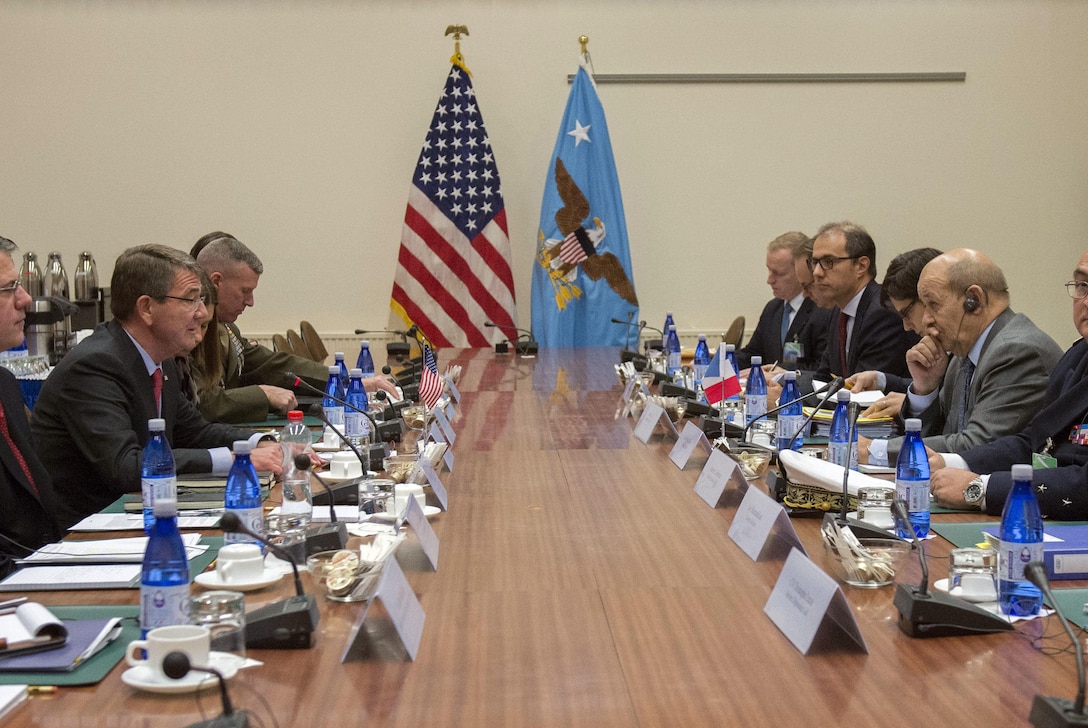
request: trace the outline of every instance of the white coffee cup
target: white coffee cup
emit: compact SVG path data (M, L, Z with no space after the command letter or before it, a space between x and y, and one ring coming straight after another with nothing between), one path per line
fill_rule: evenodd
M343 451L332 454L329 464L329 473L332 477L340 479L349 479L361 477L363 473L361 462L354 452L350 451Z
M408 505L408 498L415 498L421 510L426 506L426 499L422 484L404 484L397 484L395 487L395 509L398 518L403 517L406 512Z
M191 665L205 667L209 664L210 634L207 628L195 625L175 625L156 628L149 631L145 639L131 641L126 649L125 658L130 666L147 666L158 679L167 679L162 668L162 663L165 656L173 652L181 652L187 655ZM146 655L142 660L138 656L141 651Z
M258 544L250 543L225 545L220 549L216 559L216 570L220 580L225 584L250 582L258 580L263 576L264 568L264 557Z

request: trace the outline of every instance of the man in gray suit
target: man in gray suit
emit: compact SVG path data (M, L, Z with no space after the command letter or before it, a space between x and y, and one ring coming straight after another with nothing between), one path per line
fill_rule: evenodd
M923 322L927 333L906 355L911 381L901 415L922 418L924 442L932 451L957 453L1021 430L1042 406L1049 375L1061 356L1061 348L1025 316L1010 309L1007 284L1001 269L983 253L968 249L956 249L935 258L924 267L918 283L918 300L924 309ZM894 464L902 439L870 442L868 461L872 464Z

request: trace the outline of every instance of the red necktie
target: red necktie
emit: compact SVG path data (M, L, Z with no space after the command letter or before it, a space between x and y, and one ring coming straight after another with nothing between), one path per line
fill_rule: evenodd
M151 376L154 396L158 414L161 414L161 398L163 383L163 376L161 368L156 368Z
M38 495L38 490L30 471L29 467L20 451L13 441L4 409L0 406L0 433L10 448L36 496Z
M848 376L847 365L847 326L849 315L841 311L839 319L838 326L840 353L841 375Z

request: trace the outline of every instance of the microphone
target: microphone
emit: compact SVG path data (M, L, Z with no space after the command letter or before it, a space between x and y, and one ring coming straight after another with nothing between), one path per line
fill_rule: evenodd
M637 324L632 323L631 319L635 314L634 309L627 312L627 320L625 321L613 317L609 320L613 323L626 326L627 330L625 336L625 346L621 353L621 362L629 361L638 355L637 348L633 351L630 346L631 340L631 331ZM641 327L638 334L641 335Z
M1014 627L1006 620L975 605L944 593L930 593L928 589L929 576L925 552L921 542L910 523L906 506L899 499L892 502L892 509L898 528L913 535L914 548L918 551L922 575L921 583L917 587L898 582L893 602L899 614L898 625L901 631L911 637L922 638L930 637L975 635L1014 631Z
M315 471L311 474L324 489L330 502L330 523L311 526L306 532L306 550L308 556L323 551L336 550L345 548L348 536L346 524L338 521L331 489L324 479ZM300 453L293 458L296 469L309 472L311 465L310 457L305 453Z
M163 657L162 668L165 675L174 680L182 679L191 671L207 673L217 677L220 690L223 711L222 716L192 724L189 728L249 728L249 714L246 710L235 711L230 700L225 678L220 671L210 667L204 667L192 666L186 653L174 650Z
M647 321L644 320L639 322L640 332L640 337L643 330L648 328L657 333L662 337L655 342L654 340L647 340L645 343L646 350L653 349L663 350L665 334L662 330L652 326L649 326Z
M309 648L313 646L313 633L319 621L320 615L316 599L304 592L295 558L283 548L270 542L267 538L248 529L234 513L228 510L220 519L220 528L226 533L242 533L262 543L279 558L289 562L294 573L296 596L276 602L246 614L246 646L254 648L278 648L282 649Z
M752 426L755 422L798 402L802 402L808 397L814 394L818 394L822 391L826 392L829 391L833 394L843 387L844 381L843 377L837 377L827 384L824 390L819 390L786 402L766 411L756 417L744 427L740 440L743 442L748 442L748 434ZM790 441L791 446L796 439L796 435ZM803 425L799 432L803 431L804 427Z
M517 327L498 324L489 321L485 321L484 326L490 328L497 328L504 331L513 331L518 334L513 342L517 353L523 356L529 356L537 354L538 350L538 343L530 330L521 329ZM523 336L528 338L528 341L521 341Z
M839 391L845 385L845 377L837 376L827 384L823 391L823 396L811 413L807 416L789 442L787 449L791 449L795 441L807 430L815 416L827 401ZM777 500L782 502L787 490L788 472L779 460L779 474L776 479L775 494ZM812 509L787 509L791 515L821 515L820 511ZM805 397L820 393L817 391Z
M370 413L334 396L328 394L311 385L303 380L290 370L283 374L294 386L300 386L324 398L328 398L340 405L364 415L371 424L375 439L384 442L388 440L396 441L400 434L399 426L395 435L387 438L382 435L389 435L393 428L389 427L387 423L383 423L386 427L381 427ZM323 409L319 415L312 405L307 413L320 419L334 431L343 441L348 442L341 432L324 418Z
M844 470L842 489L842 501L838 521L839 525L845 525L848 511L848 481L851 470L850 465L856 456L855 438L857 430L857 421L860 411L858 404L852 400L847 405L848 428L847 437L848 449L846 463Z
M1024 567L1024 575L1028 580L1042 591L1048 603L1054 605L1058 618L1074 646L1076 659L1078 690L1074 702L1061 698L1035 695L1029 717L1030 724L1038 728L1056 728L1068 726L1088 726L1088 716L1084 714L1085 692L1085 663L1082 643L1075 634L1067 618L1061 611L1051 589L1044 564L1033 560Z
M391 341L386 344L387 355L391 356L402 357L407 356L410 352L411 346L407 340L408 332L396 330L375 330L355 329L354 333L357 335L364 335L372 333L386 333L396 335L402 338L402 342Z

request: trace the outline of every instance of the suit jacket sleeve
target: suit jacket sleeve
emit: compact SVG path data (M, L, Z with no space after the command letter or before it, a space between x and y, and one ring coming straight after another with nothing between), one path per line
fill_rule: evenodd
M751 367L751 356L761 356L764 364L769 364L781 358L781 344L778 340L780 336L782 302L778 299L771 299L764 308L751 338L745 346L739 348L735 351L738 367L743 370Z
M1033 487L1042 513L1045 517L1056 520L1088 520L1088 463L1033 471ZM991 473L986 489L985 510L988 514L1000 515L1012 486L1011 474L1007 469Z
M235 423L248 422L259 422L265 420L270 411L268 399L263 390L256 385L227 389L221 386L200 392L199 408L204 417L211 422Z

